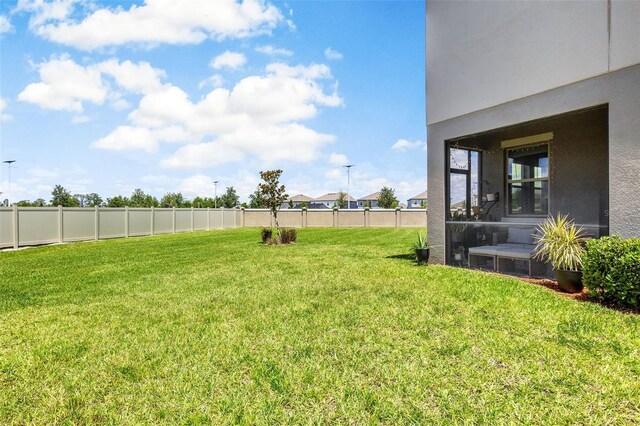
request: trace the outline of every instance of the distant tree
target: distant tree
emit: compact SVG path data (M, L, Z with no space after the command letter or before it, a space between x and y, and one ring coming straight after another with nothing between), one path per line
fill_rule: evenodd
M129 199L128 205L131 207L137 207L139 208L144 207L148 208L149 207L157 207L158 203L157 199L149 194L144 193L141 189L135 189Z
M205 197L203 198L199 196L198 196L194 198L192 203L193 207L198 208L213 208L214 206L214 199L210 197Z
M50 203L52 206L75 207L79 206L79 201L72 196L70 192L60 185L56 185L52 192L52 198Z
M161 198L160 203L160 207L169 208L174 207L178 208L184 206L185 201L181 193L167 193Z
M241 205L241 207L245 209L249 208L249 205L245 202L244 201Z
M280 229L277 217L278 212L281 206L288 198L286 191L285 186L280 184L279 179L283 171L280 168L275 170L261 171L260 173L261 179L265 182L258 184L258 189L264 201L265 207L270 209L274 219L278 236L280 235Z
M44 207L47 205L45 200L41 198L39 198L32 202L29 200L21 200L15 204L19 207Z
M336 203L338 208L341 209L347 208L347 194L342 191L341 191L339 192L338 193L338 198Z
M127 198L120 195L115 196L107 199L106 207L123 207L128 206L128 202L129 200Z
M365 202L364 207L369 208L371 208L371 204L370 201L366 201L368 202Z
M398 203L397 197L396 199L394 189L384 186L380 191L379 196L377 200L379 207L384 208L393 208L394 202L397 207Z
M90 207L101 207L105 204L104 203L103 199L96 193L88 193L90 194L86 194L86 197L85 206Z
M418 208L425 209L427 208L427 204L423 199L420 204L420 207Z
M254 193L249 196L249 207L252 208L266 208L265 202L263 197L262 194L258 188Z
M225 208L236 208L239 204L239 197L236 192L232 185L231 187L226 187L226 192L219 198L218 202L218 206L221 206Z
M303 209L307 209L308 207L308 203L305 201L301 203L300 207Z
M73 196L78 202L79 207L85 207L86 194L74 194Z
M293 198L289 198L288 203L288 207L289 209L293 209L294 207L294 203L292 199Z

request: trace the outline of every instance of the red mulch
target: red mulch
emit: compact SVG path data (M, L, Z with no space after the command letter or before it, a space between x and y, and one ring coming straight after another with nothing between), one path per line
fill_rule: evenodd
M595 303L610 309L630 314L640 315L640 308L623 308L610 303L600 301L589 298L588 289L584 289L579 293L567 293L560 290L556 281L545 279L540 279L521 277L516 277L526 282L542 286L561 295L574 300L582 302Z

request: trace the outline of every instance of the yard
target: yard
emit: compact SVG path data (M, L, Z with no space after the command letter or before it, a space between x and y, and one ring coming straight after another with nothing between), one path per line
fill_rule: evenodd
M619 424L640 422L640 316L615 312L594 304L573 301L541 287L510 278L441 266L416 266L409 255L416 229L300 229L298 243L291 246L260 246L258 229L252 228L71 244L0 253L0 424L104 423L121 424L160 423L174 424L389 423L470 423Z

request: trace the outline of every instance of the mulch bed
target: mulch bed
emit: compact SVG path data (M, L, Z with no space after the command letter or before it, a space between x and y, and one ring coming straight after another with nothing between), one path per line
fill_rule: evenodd
M539 285L544 287L561 295L574 300L582 302L595 303L610 309L629 314L640 315L640 308L628 308L620 307L611 303L591 299L588 294L588 289L584 289L579 293L567 293L560 290L556 281L545 279L540 279L521 277L517 277L522 280L529 283Z

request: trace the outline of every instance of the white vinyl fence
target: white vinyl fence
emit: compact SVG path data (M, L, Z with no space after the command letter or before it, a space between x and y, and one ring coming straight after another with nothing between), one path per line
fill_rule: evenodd
M202 230L235 228L241 226L241 210L232 209L130 208L74 208L52 207L10 207L0 209L0 248L56 243L152 235Z
M0 207L0 249L43 244L165 234L191 231L248 227L274 226L274 220L269 210L263 209L134 208L80 208L46 207ZM305 228L310 227L415 227L426 228L427 218L427 211L423 209L349 209L336 210L330 209L281 209L278 215L279 225L283 227Z

